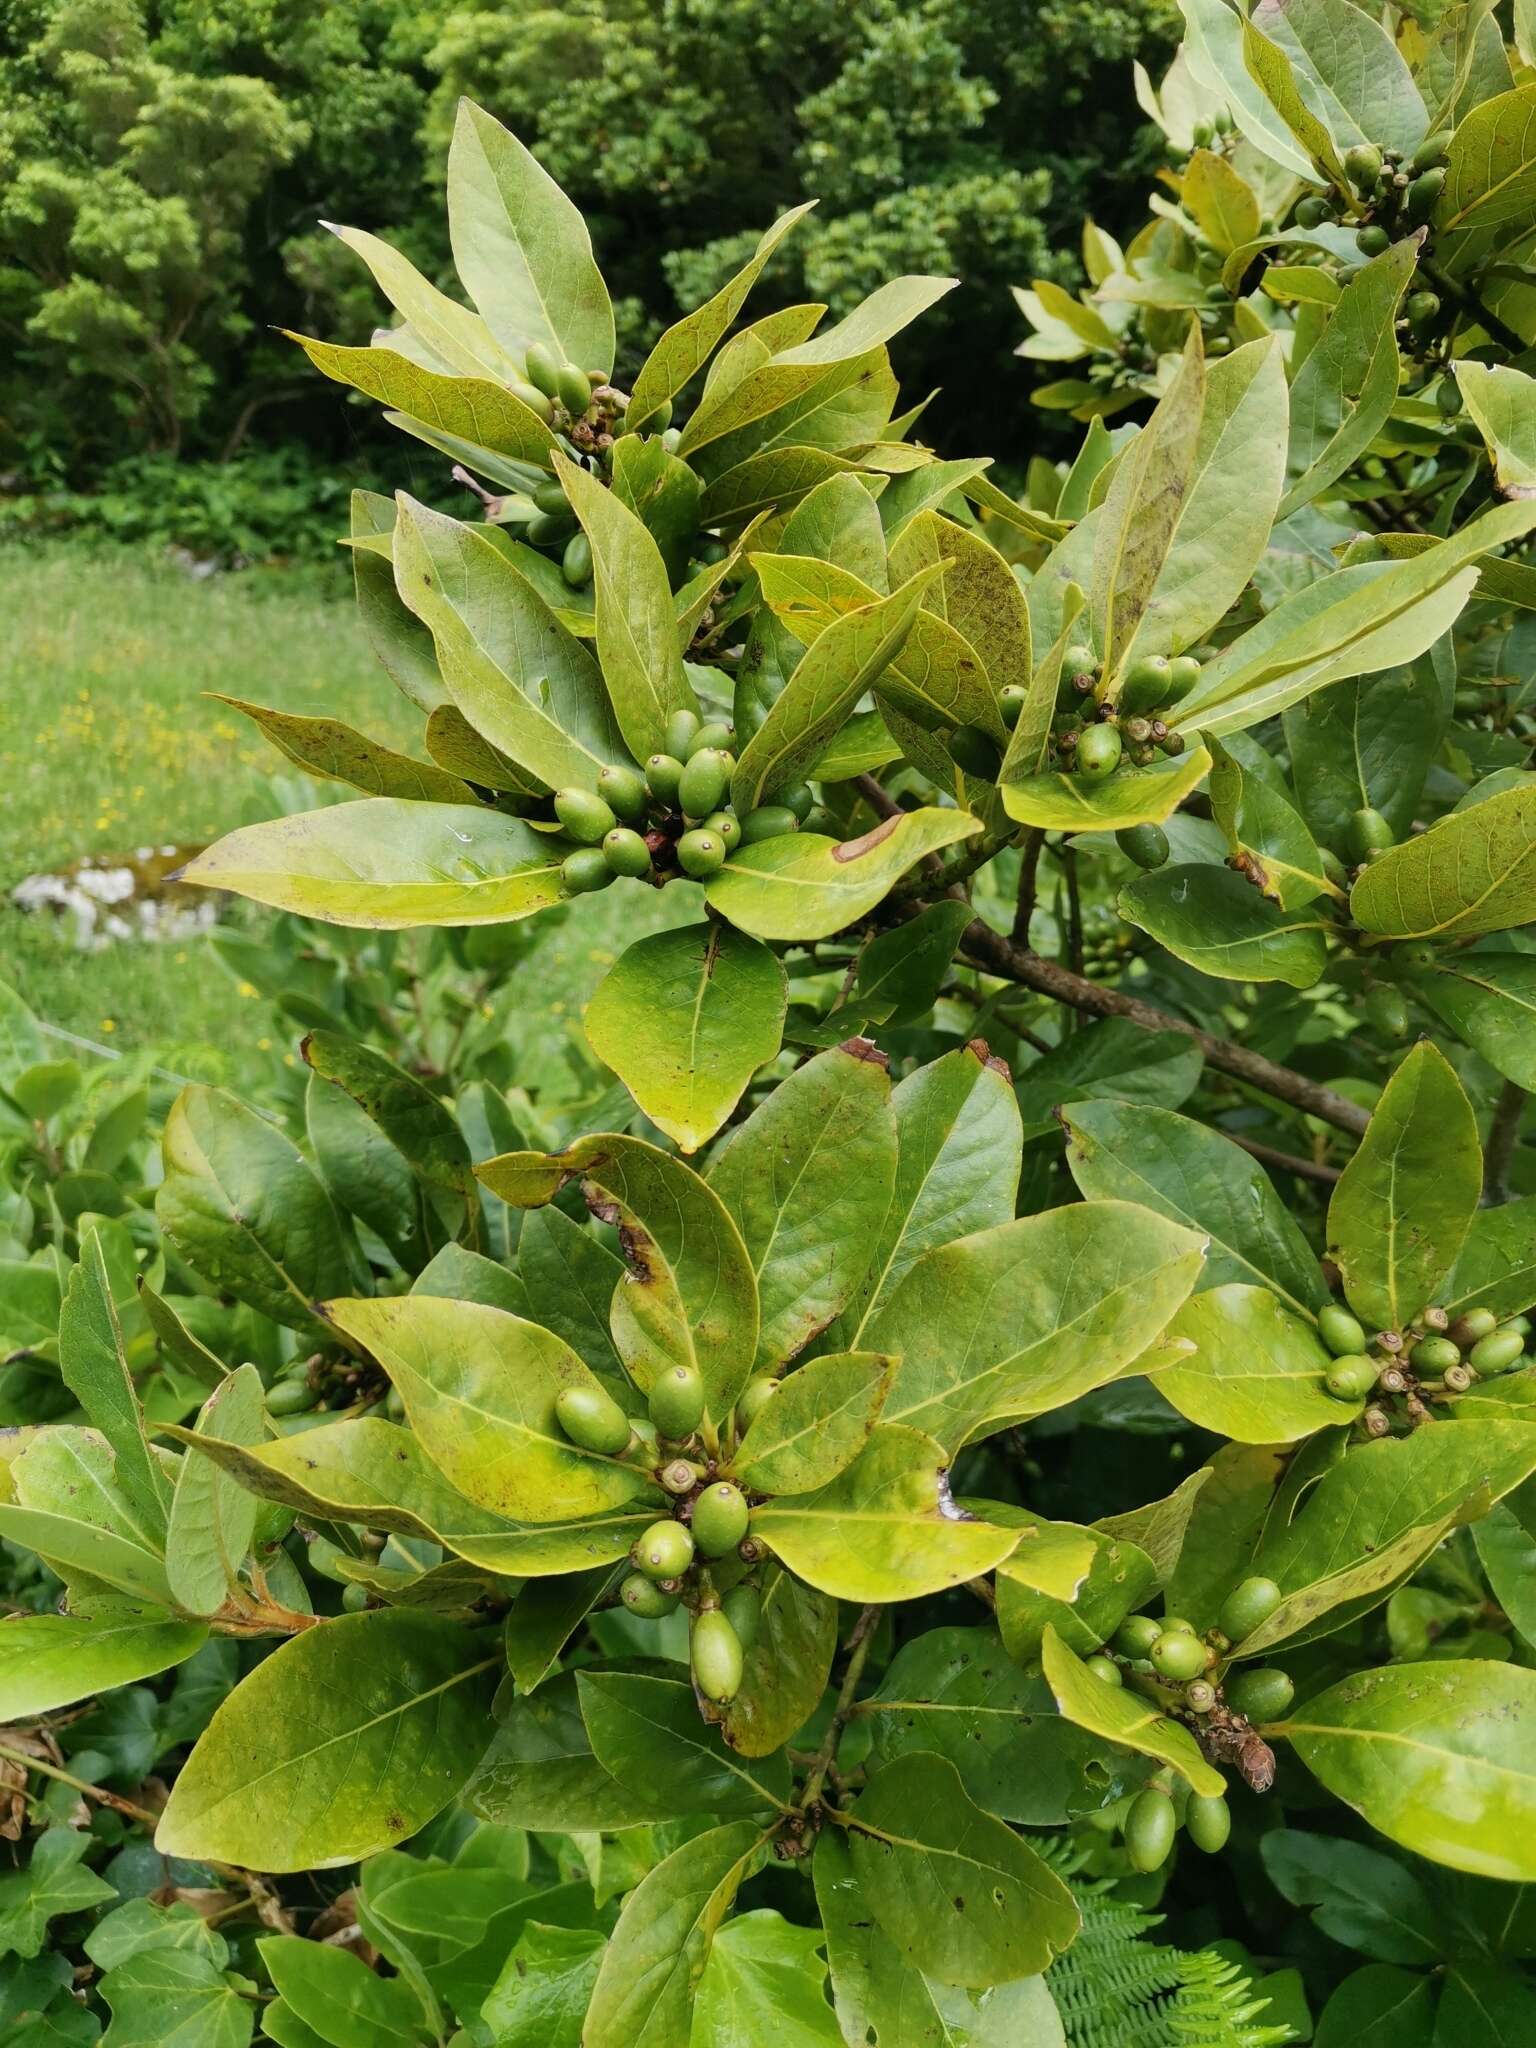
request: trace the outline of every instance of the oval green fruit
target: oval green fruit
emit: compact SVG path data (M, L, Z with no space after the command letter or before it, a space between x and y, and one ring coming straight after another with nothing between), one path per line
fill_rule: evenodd
M1169 701L1168 693L1171 685L1171 662L1163 655L1142 656L1131 663L1122 677L1117 697L1118 708L1123 715L1135 715L1150 711Z
M1126 1817L1124 1832L1125 1848L1133 1869L1141 1874L1149 1874L1161 1868L1171 1851L1177 1828L1176 1811L1172 1801L1165 1793L1149 1787L1136 1796Z
M1160 1675L1173 1680L1185 1681L1201 1676L1208 1664L1206 1646L1195 1635L1164 1630L1152 1645L1149 1659Z
M1494 1312L1485 1308L1465 1311L1451 1322L1446 1333L1464 1353L1498 1328L1498 1320Z
M1084 1668L1103 1683L1116 1687L1122 1687L1124 1682L1122 1673L1118 1664L1110 1657L1100 1654L1088 1657L1085 1661Z
M1363 142L1352 146L1346 151L1343 160L1344 169L1357 190L1368 190L1380 176L1383 169L1383 157L1379 146L1369 142Z
M665 752L678 760L680 765L686 761L694 740L700 729L701 722L697 713L688 709L680 709L670 715L665 730Z
M1080 674L1096 675L1098 670L1098 658L1092 646L1086 643L1073 643L1068 646L1064 653L1061 666L1062 675L1070 678Z
M533 503L538 511L548 517L559 517L568 521L575 516L563 485L556 480L539 485L532 493Z
M349 1613L361 1612L367 1608L369 1601L369 1591L364 1585L357 1583L349 1583L344 1588L342 1595L342 1608Z
M1231 1813L1225 1796L1193 1794L1185 1809L1184 1826L1195 1847L1205 1853L1218 1853L1225 1845L1231 1833Z
M779 1392L781 1381L769 1375L757 1375L750 1379L738 1398L736 1413L739 1430L744 1433L773 1396Z
M1362 1354L1338 1356L1324 1378L1327 1391L1336 1398L1348 1401L1362 1400L1375 1386L1379 1371L1378 1362Z
M1193 1622L1181 1616L1166 1613L1160 1624L1162 1632L1168 1633L1197 1634Z
M1310 229L1320 226L1331 216L1326 199L1311 193L1300 200L1295 209L1295 218L1298 225Z
M320 1398L319 1391L303 1377L282 1380L266 1391L265 1403L268 1413L275 1416L288 1416L307 1412L316 1406Z
M1438 1375L1461 1364L1461 1354L1459 1346L1447 1336L1433 1335L1421 1339L1413 1345L1409 1355L1409 1361L1416 1373Z
M565 364L558 371L556 397L573 418L580 419L589 409L592 402L592 387L585 373L571 365Z
M1288 1710L1294 1698L1295 1688L1289 1676L1278 1667L1261 1666L1239 1671L1228 1678L1224 1687L1227 1702L1235 1711L1254 1721L1264 1722L1276 1719Z
M711 747L691 754L683 769L679 784L678 800L686 817L702 819L718 808L727 792L734 763L731 756L719 749Z
M1164 702L1169 705L1178 703L1190 693L1199 681L1203 672L1202 664L1191 655L1179 655L1171 659L1168 666L1168 694Z
M1522 1333L1514 1329L1501 1328L1477 1341L1473 1346L1468 1361L1480 1376L1495 1376L1515 1368L1523 1360L1524 1340Z
M614 827L617 821L614 813L604 799L593 792L574 788L556 791L553 802L555 812L567 836L584 845L597 845Z
M1382 254L1391 246L1391 236L1386 228L1378 224L1370 224L1360 229L1356 236L1357 247L1362 255L1372 259Z
M512 397L536 414L538 418L547 423L553 412L552 398L532 384L518 380L511 380L507 387Z
M1459 386L1453 377L1447 376L1441 380L1436 392L1436 404L1439 411L1444 417L1454 417L1462 411L1464 402Z
M1081 734L1073 758L1074 772L1080 780L1091 783L1107 780L1120 766L1123 749L1123 742L1119 729L1111 724L1100 723L1090 726Z
M1318 1332L1326 1348L1336 1357L1357 1354L1365 1349L1365 1331L1359 1321L1346 1307L1336 1303L1330 1303L1322 1308L1318 1315Z
M749 1652L754 1647L760 1631L761 1615L761 1597L756 1588L744 1583L731 1589L722 1597L721 1610L735 1631L743 1652Z
M597 779L598 793L607 803L618 819L631 823L643 817L647 808L649 795L644 776L636 769L625 764L613 764L600 770Z
M963 772L985 781L994 781L1002 763L1001 751L988 733L978 726L967 725L956 728L950 736L947 750L951 759Z
M1280 1605L1282 1597L1281 1589L1274 1581L1266 1577L1255 1575L1244 1579L1229 1593L1220 1610L1218 1624L1220 1631L1235 1643L1240 1642L1261 1625Z
M1432 131L1416 149L1410 161L1410 168L1415 174L1424 171L1442 162L1448 152L1455 131L1448 127Z
M595 846L580 848L567 857L561 868L562 884L570 894L577 895L595 892L609 886L615 877L600 848Z
M684 764L674 754L658 753L648 757L645 770L647 784L652 795L661 803L670 807L676 803Z
M729 751L734 744L735 734L734 726L722 720L712 719L700 726L687 749L685 760L690 760L697 754L707 750Z
M538 513L527 524L524 534L531 545L542 548L563 546L572 535L572 519L567 516Z
M1113 1645L1121 1654L1136 1662L1149 1658L1152 1645L1163 1632L1162 1626L1151 1616L1137 1614L1129 1616L1121 1623L1113 1638Z
M1436 166L1422 172L1409 187L1406 199L1406 211L1409 222L1416 227L1426 223L1434 212L1446 184L1447 173L1444 167Z
M728 853L741 843L741 825L734 812L728 809L720 809L709 814L703 821L705 829L718 837Z
M750 1512L745 1496L737 1486L728 1481L718 1481L707 1486L696 1498L693 1506L692 1529L695 1543L706 1557L722 1557L733 1551L747 1534Z
M1406 302L1405 311L1412 325L1418 328L1427 327L1440 312L1440 299L1434 292L1420 291L1410 295Z
M684 833L677 843L677 860L684 873L697 879L703 879L717 872L724 862L726 850L720 838L701 827Z
M699 1371L689 1364L681 1363L665 1369L650 1388L647 1404L650 1416L661 1436L680 1441L690 1436L698 1428L705 1411L705 1390Z
M728 1704L740 1689L743 1672L743 1650L734 1627L721 1608L705 1609L695 1618L690 1641L690 1662L694 1680L704 1698L717 1706Z
M800 782L791 785L780 794L779 803L791 811L798 822L804 823L815 804L814 792L808 783Z
M1398 945L1393 950L1392 957L1394 964L1410 971L1421 971L1435 966L1436 956L1434 947L1426 941L1410 941Z
M1364 1006L1367 1019L1381 1035L1392 1040L1400 1040L1407 1035L1410 1024L1408 1006L1402 994L1395 988L1379 986L1368 991Z
M603 838L602 849L605 860L615 875L643 880L653 872L651 853L642 835L629 826L617 826Z
M621 1584L619 1597L623 1606L638 1617L646 1619L661 1619L675 1611L679 1604L680 1596L677 1592L664 1590L659 1584L643 1573L636 1571L628 1575Z
M564 581L573 589L581 589L591 582L593 574L593 561L591 544L584 532L577 532L567 543L562 557L561 568Z
M1164 865L1169 858L1170 848L1166 833L1161 826L1154 824L1143 824L1120 829L1115 836L1118 849L1143 870L1154 870Z
M529 381L549 398L558 397L561 364L551 352L541 344L535 343L529 346L526 352L525 364Z
M615 1400L601 1387L574 1386L562 1389L555 1401L556 1415L562 1429L572 1443L585 1450L610 1456L616 1455L628 1446L632 1433L629 1420Z
M681 1577L691 1566L695 1550L694 1540L688 1528L679 1520L666 1519L655 1522L638 1540L632 1553L637 1570L652 1580L663 1581Z
M795 832L800 822L792 809L782 803L757 807L741 820L741 844L746 846Z
M999 712L1005 726L1010 732L1018 726L1028 693L1024 686L1017 684L1008 684L1003 687L999 694Z

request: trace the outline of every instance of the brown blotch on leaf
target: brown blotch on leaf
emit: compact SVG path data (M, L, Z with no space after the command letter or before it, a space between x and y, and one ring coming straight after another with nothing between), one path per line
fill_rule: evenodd
M883 820L869 832L857 839L834 846L832 857L838 863L848 863L864 856L890 837L900 824L906 814L902 813Z
M856 1036L842 1042L837 1049L857 1060L889 1068L889 1057L869 1039L860 1036Z

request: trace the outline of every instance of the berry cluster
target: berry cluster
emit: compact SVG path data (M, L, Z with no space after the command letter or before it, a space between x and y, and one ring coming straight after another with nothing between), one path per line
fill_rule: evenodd
M1360 1421L1368 1436L1389 1434L1400 1417L1411 1427L1429 1418L1429 1401L1451 1399L1467 1392L1478 1379L1505 1375L1523 1367L1531 1319L1521 1314L1502 1322L1489 1308L1474 1308L1451 1320L1442 1308L1430 1307L1406 1331L1384 1330L1369 1340L1360 1321L1342 1304L1332 1303L1319 1312L1318 1332L1334 1361L1324 1380L1329 1392L1344 1401L1372 1398Z
M1086 784L1106 782L1126 761L1135 766L1150 766L1159 753L1172 757L1184 752L1187 739L1172 724L1173 709L1197 686L1203 669L1193 656L1140 656L1126 668L1113 701L1100 695L1101 663L1091 645L1075 644L1065 650L1052 732L1052 754L1058 765ZM1012 704L1007 689L1003 693L1003 717L1015 725L1022 709L1022 692Z

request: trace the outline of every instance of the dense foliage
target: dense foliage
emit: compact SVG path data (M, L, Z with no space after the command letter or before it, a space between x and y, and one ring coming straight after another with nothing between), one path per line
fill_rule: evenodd
M366 342L376 305L317 219L352 219L401 241L438 281L451 271L434 196L459 94L469 91L517 129L593 217L599 249L625 307L630 371L663 326L739 267L744 221L760 226L801 197L818 201L818 214L765 287L780 302L815 296L842 312L892 270L960 270L968 286L955 315L932 322L909 355L917 385L963 390L983 364L998 382L999 429L1015 439L1026 391L1009 373L1008 281L1039 268L1090 190L1101 207L1135 191L1136 162L1126 160L1128 54L1166 50L1174 27L1167 0L1032 5L1029 35L1018 35L1019 9L988 0L883 1L854 11L809 0L679 6L596 0L568 8L479 9L388 0L320 8L299 0L10 0L0 12L0 325L8 366L0 380L0 456L12 527L88 524L164 537L225 557L325 551L311 521L262 519L273 479L251 465L251 450L303 449L318 517L327 470L388 459L366 415L319 405L271 329L302 324ZM190 458L192 479L173 497L136 467L146 452ZM99 490L128 504L99 515L88 501Z
M613 306L579 212L508 130L466 101L448 162L458 299L368 232L341 230L398 315L368 348L299 337L309 358L477 488L483 520L359 492L350 532L360 606L380 658L424 718L424 759L332 721L243 706L291 761L362 795L230 833L185 874L285 913L265 981L307 1028L302 1127L198 1086L116 1153L21 1011L7 1008L8 1295L32 1315L4 1444L0 1532L64 1598L0 1625L0 1708L35 1746L5 1751L48 1822L11 1884L12 1949L32 1956L51 1917L107 1905L69 1796L129 1756L106 1687L143 1700L142 1770L186 1743L185 1684L216 1710L149 1815L174 1899L215 1897L216 1937L160 1899L83 1942L120 2044L162 2033L170 1984L228 2041L437 2043L668 2047L1284 2041L1525 2039L1536 2004L1536 1613L1531 1606L1536 1166L1525 1137L1536 898L1531 532L1536 529L1533 24L1508 48L1485 7L1382 20L1344 0L1185 0L1186 46L1149 100L1180 154L1138 236L1085 235L1089 293L1023 296L1086 434L1011 499L979 456L938 457L899 400L886 349L953 281L900 276L830 324L818 304L737 323L792 214L622 377ZM584 1029L612 1084L554 1109L529 1094L462 977L487 974L538 1031L537 922L612 887L682 919L634 940L598 986ZM12 1976L4 1989L94 2039L63 1979ZM459 1008L425 1048L398 1027L405 985L422 1017Z

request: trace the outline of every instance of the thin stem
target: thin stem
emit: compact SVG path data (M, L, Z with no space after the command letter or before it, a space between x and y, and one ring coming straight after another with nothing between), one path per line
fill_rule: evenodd
M1494 1107L1485 1154L1483 1201L1488 1206L1500 1205L1510 1199L1509 1175L1518 1143L1520 1127L1527 1100L1526 1091L1513 1081L1506 1081Z
M848 1662L836 1704L826 1734L807 1775L800 1803L800 1811L807 1811L818 1799L844 1728L852 1715L858 1686L867 1658L872 1637L882 1612L880 1605L871 1604L863 1607L847 1641Z
M147 1809L105 1788L94 1785L45 1760L0 1741L0 1757L66 1785L85 1797L122 1813L152 1829L156 1827L158 1817Z
M886 819L903 815L902 807L895 801L872 774L862 773L852 778L852 784L879 817Z
M1227 1136L1242 1149L1265 1165L1289 1172L1298 1177L1330 1185L1340 1180L1342 1169L1295 1155L1248 1138L1238 1133L1226 1132Z
M1044 828L1029 828L1024 836L1015 913L1011 936L1015 943L1027 946L1036 900L1039 860L1045 840Z
M1068 944L1069 964L1075 975L1082 976L1084 963L1084 935L1081 897L1076 850L1062 843L1055 850L1064 874L1068 900Z

